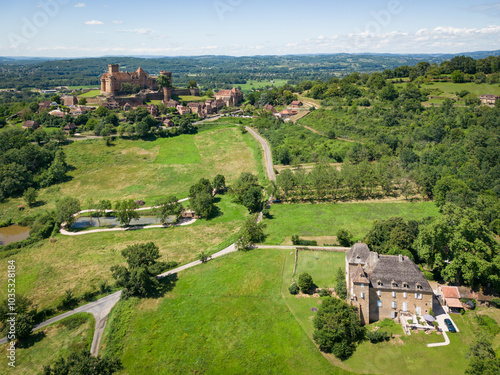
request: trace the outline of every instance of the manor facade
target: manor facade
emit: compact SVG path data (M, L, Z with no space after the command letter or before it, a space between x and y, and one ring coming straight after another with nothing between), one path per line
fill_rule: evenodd
M408 256L398 255L382 255L371 251L366 244L358 243L345 253L346 271L346 281L349 297L349 303L357 308L362 323L366 324L387 318L398 319L402 315L414 315L421 316L430 312L433 300L433 290L416 264Z

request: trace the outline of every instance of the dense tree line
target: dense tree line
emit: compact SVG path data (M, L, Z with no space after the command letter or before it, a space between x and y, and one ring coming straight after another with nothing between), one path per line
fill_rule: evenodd
M0 201L7 197L22 195L25 190L31 187L46 187L64 181L66 177L67 166L64 153L58 142L52 141L48 142L43 145L33 143L38 133L11 127L0 130Z

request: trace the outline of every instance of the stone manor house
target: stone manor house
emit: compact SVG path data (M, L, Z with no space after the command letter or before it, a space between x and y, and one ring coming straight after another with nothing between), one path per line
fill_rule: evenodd
M388 318L399 320L400 315L414 315L421 316L430 312L433 300L433 290L416 264L406 256L381 255L370 250L366 244L358 243L345 253L346 271L346 280L349 297L349 303L357 308L362 323L367 324Z

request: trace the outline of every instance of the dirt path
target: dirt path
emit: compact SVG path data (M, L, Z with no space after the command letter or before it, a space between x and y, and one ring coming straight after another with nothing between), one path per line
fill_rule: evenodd
M267 174L268 178L272 181L276 181L276 179L273 167L271 150L266 140L262 137L254 130L251 128L247 126L244 127L254 136L261 145L264 151L264 155Z

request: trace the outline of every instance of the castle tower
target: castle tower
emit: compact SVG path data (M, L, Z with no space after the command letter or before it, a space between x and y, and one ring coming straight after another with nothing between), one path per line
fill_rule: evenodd
M169 79L170 83L170 87L165 87L163 88L164 98L164 103L168 102L172 97L172 72L166 71L160 71L160 75L163 76L167 76Z
M108 70L110 74L116 73L119 72L119 64L109 64L108 66Z

